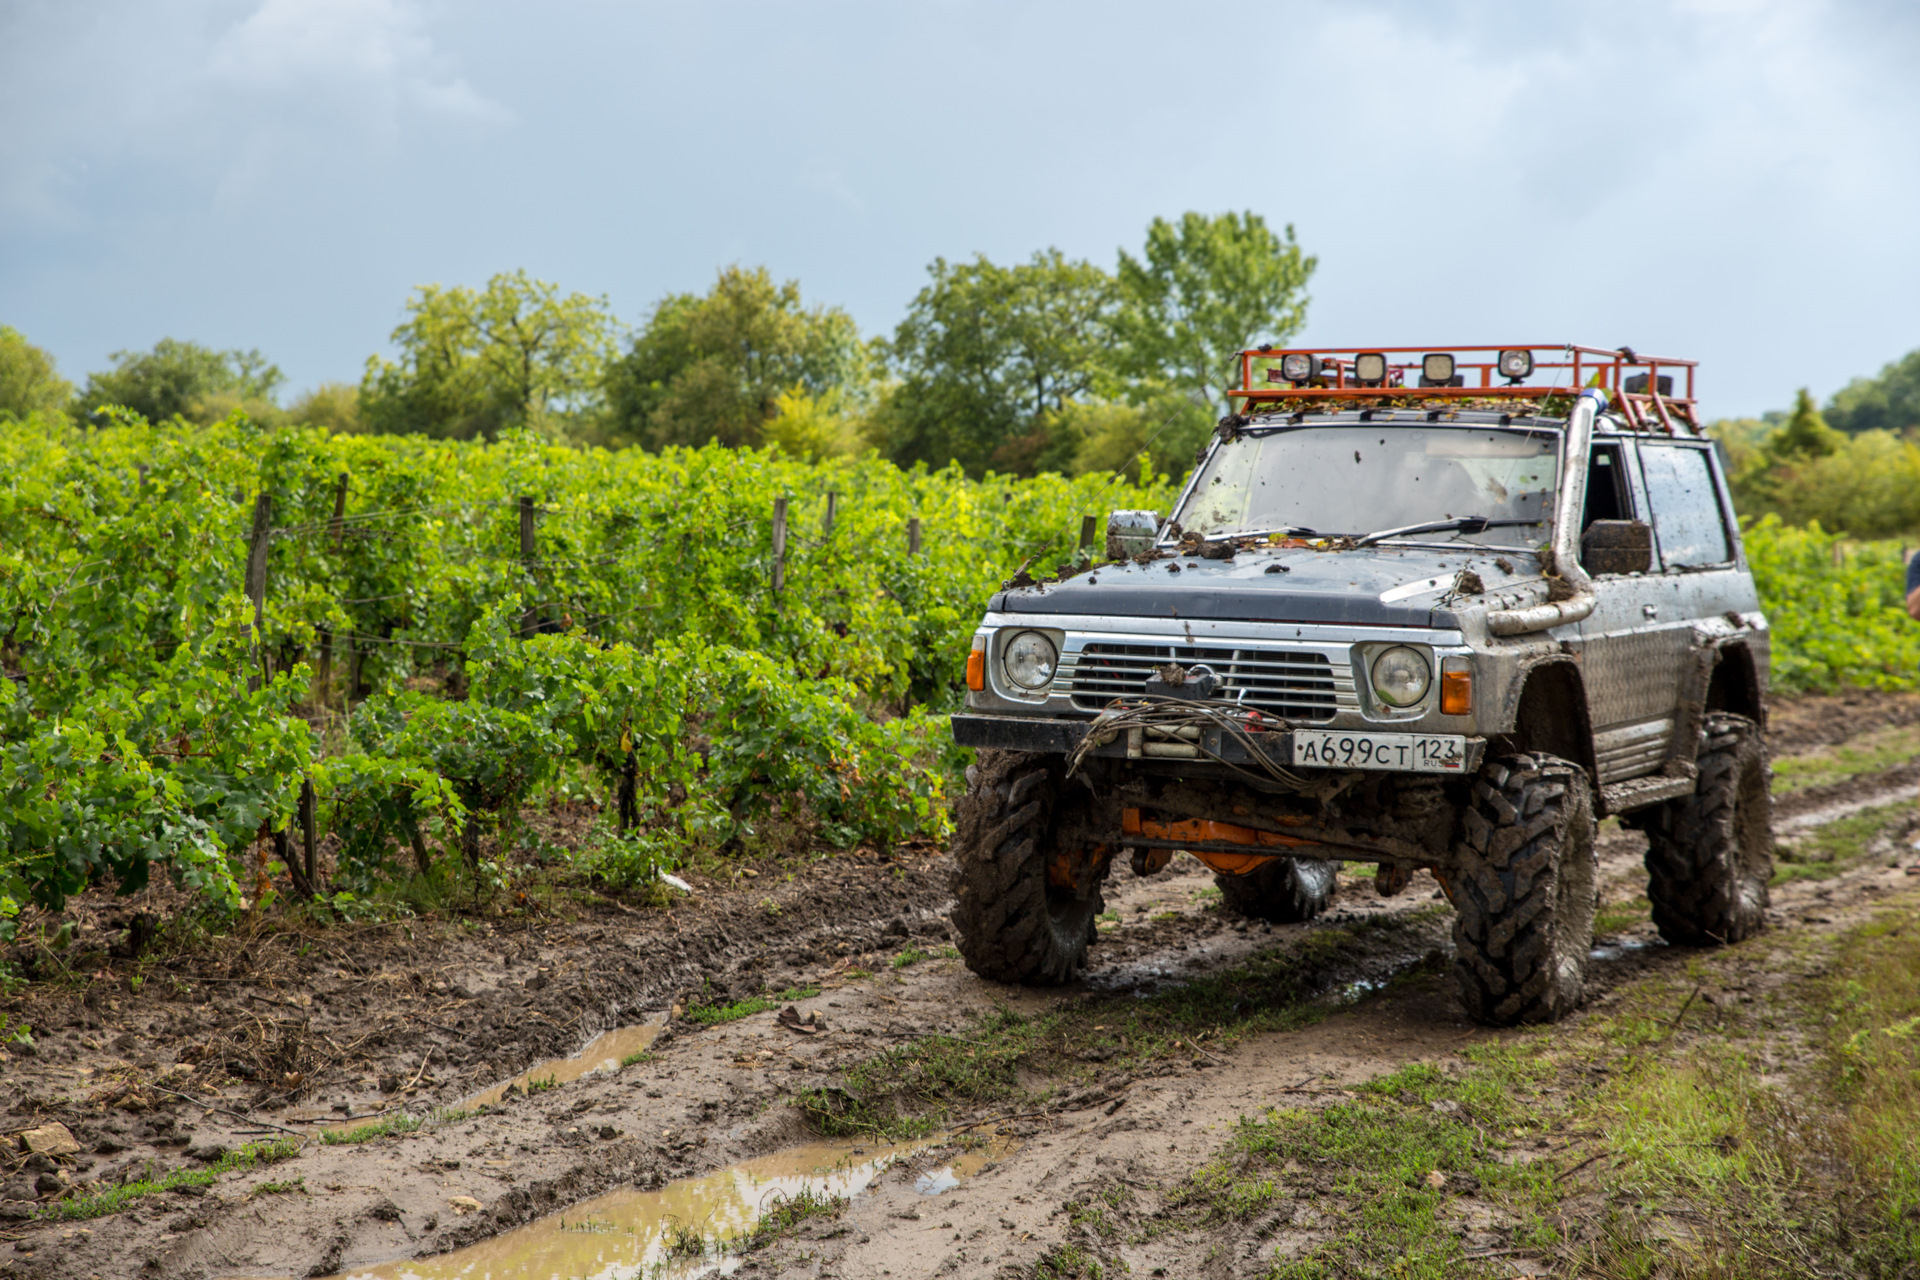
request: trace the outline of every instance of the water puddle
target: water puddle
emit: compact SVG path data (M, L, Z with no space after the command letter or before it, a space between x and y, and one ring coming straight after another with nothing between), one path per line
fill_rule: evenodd
M858 1196L892 1166L947 1144L948 1137L888 1146L842 1142L807 1145L747 1161L702 1177L679 1180L657 1190L622 1189L579 1203L562 1212L457 1251L431 1258L402 1260L343 1273L352 1280L628 1280L636 1276L674 1280L734 1272L747 1259L724 1249L724 1242L746 1235L777 1200L809 1190L816 1196ZM1013 1148L1010 1139L997 1138L917 1175L914 1189L927 1197L949 1191Z
M541 1087L570 1083L592 1073L619 1071L622 1061L649 1048L664 1026L664 1018L644 1023L616 1028L602 1033L576 1054L566 1058L546 1060L531 1067L523 1073L477 1093L459 1105L469 1108L499 1102L511 1087L526 1093L530 1084L536 1083Z
M462 1110L500 1102L511 1087L527 1093L532 1083L542 1088L573 1082L595 1072L618 1072L623 1061L648 1049L665 1025L663 1017L646 1023L624 1026L601 1033L571 1057L544 1060L516 1076L486 1088L457 1104ZM287 1118L295 1124L317 1124L315 1134L351 1132L393 1115L402 1108L397 1107L343 1117L295 1113Z
M1627 939L1594 947L1590 951L1589 960L1610 961L1619 959L1626 955L1650 948L1656 944L1646 940Z

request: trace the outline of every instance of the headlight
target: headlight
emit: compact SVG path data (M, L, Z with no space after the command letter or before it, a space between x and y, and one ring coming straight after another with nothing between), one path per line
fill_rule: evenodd
M1394 646L1380 653L1372 662L1371 677L1375 694L1384 702L1395 707L1409 707L1425 698L1431 682L1431 670L1426 660L1414 649L1404 646Z
M1053 680L1058 655L1055 646L1046 636L1034 631L1024 631L1011 638L1002 651L1002 665L1007 678L1017 687L1031 691L1046 689Z

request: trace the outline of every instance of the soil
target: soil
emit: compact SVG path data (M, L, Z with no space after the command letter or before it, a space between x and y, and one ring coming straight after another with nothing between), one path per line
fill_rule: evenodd
M1026 1012L1157 989L1276 950L1312 954L1317 932L1348 929L1382 941L1326 963L1320 984L1337 1011L1316 1023L1195 1053L978 1131L1002 1133L1007 1152L933 1202L905 1174L879 1177L832 1230L751 1258L756 1274L906 1276L1028 1274L1044 1248L1069 1237L1061 1205L1097 1184L1168 1185L1219 1146L1223 1128L1261 1105L1302 1106L1412 1061L1437 1061L1501 1033L1470 1025L1429 953L1445 948L1450 919L1425 873L1395 897L1379 897L1369 877L1343 874L1335 909L1306 925L1254 924L1220 913L1210 874L1185 856L1151 878L1115 872L1092 970L1070 987L1031 991L982 982L965 970L948 945L949 861L937 849L906 849L749 867L729 882L692 877L694 893L654 910L594 899L555 915L290 928L284 918L252 920L225 938L163 931L142 960L119 956L140 913L166 914L165 894L71 903L72 942L33 954L38 978L4 1002L8 1017L31 1024L33 1043L6 1058L7 1133L63 1123L82 1149L49 1161L12 1156L0 1176L1 1276L186 1278L319 1276L456 1249L610 1190L702 1175L816 1139L790 1101L799 1090L836 1084L854 1062L999 1007ZM376 1141L331 1146L312 1137L326 1126L448 1108L614 1027L663 1023L643 1061L529 1093L517 1088L481 1112ZM208 1168L225 1152L291 1132L309 1136L298 1157L141 1200L90 1222L28 1217L76 1183L109 1186L145 1169ZM1881 897L1917 884L1904 866L1908 821L1851 872L1775 888L1774 930L1837 930ZM1814 750L1881 727L1920 721L1920 695L1848 695L1778 703L1769 732L1776 754ZM1912 791L1920 770L1905 767L1782 797L1782 824L1823 822ZM1688 964L1642 921L1604 938L1590 969L1589 1006L1649 971ZM1601 832L1603 908L1644 895L1643 838L1609 822ZM1197 1244L1174 1233L1129 1260L1135 1274L1195 1272ZM688 1019L688 1009L793 989L818 991L715 1026ZM789 1002L825 1026L783 1026L776 1013ZM1401 930L1365 930L1379 917L1408 917ZM254 1193L298 1178L291 1193Z

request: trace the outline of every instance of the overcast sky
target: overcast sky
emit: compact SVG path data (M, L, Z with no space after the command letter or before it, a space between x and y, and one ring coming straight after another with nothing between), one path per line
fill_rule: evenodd
M724 263L764 264L815 301L844 304L870 334L892 330L935 256L1018 260L1049 244L1109 266L1156 215L1249 209L1288 224L1320 262L1304 340L1333 344L1574 341L1703 359L1702 396L1715 417L1784 406L1803 383L1822 396L1920 344L1920 5L1902 2L1348 0L1257 5L976 3L638 4L566 0L0 0L0 319L52 350L71 379L165 336L264 351L298 388L359 376L419 283L470 284L520 266L567 289L603 295L632 324L666 291L704 290Z

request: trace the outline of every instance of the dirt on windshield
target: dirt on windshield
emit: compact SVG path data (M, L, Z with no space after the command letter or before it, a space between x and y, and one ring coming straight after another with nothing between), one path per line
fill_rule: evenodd
M980 981L960 964L947 931L949 861L938 849L884 850L742 867L653 909L584 900L554 913L299 927L259 918L220 938L163 931L139 959L110 954L166 896L74 902L67 944L33 956L37 977L4 1003L32 1032L7 1054L9 1156L0 1178L1 1274L21 1277L694 1274L881 1276L1267 1275L1367 1273L1366 1240L1392 1236L1404 1256L1431 1249L1438 1274L1575 1274L1623 1259L1610 1169L1626 1167L1602 1108L1647 1065L1684 1076L1735 1043L1785 1097L1818 1056L1811 988L1859 930L1916 908L1914 774L1898 737L1920 722L1920 697L1875 694L1781 702L1774 712L1782 870L1765 936L1719 953L1665 947L1647 919L1642 837L1611 822L1602 830L1603 902L1586 1008L1551 1030L1492 1031L1466 1022L1450 990L1450 911L1430 876L1384 898L1367 875L1343 874L1334 909L1309 925L1269 926L1224 915L1210 874L1184 856L1153 877L1115 876L1084 981L1029 991ZM1647 1183L1668 1241L1711 1242L1709 1189ZM1726 1164L1761 1140L1731 1122L1676 1136ZM1407 1210L1388 1230L1365 1216L1398 1195ZM1495 1097L1533 1098L1523 1115Z

